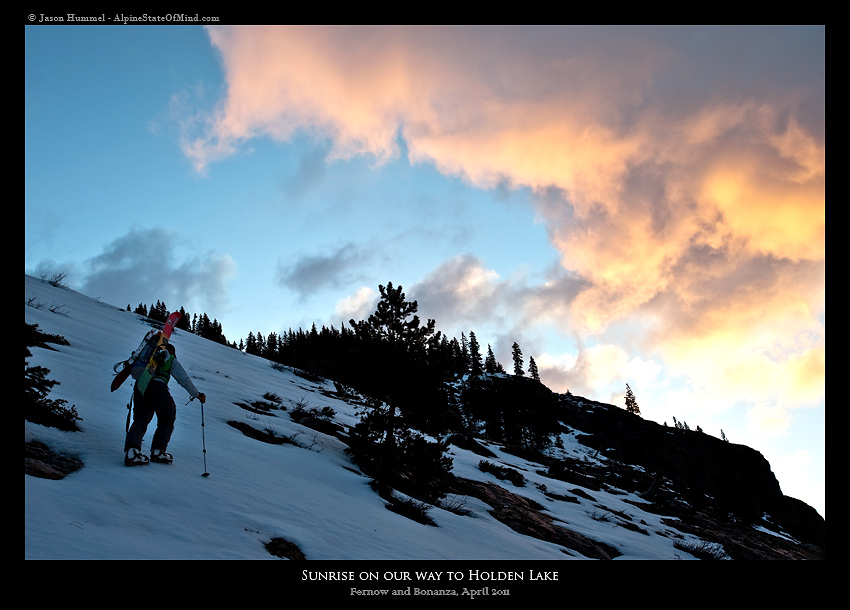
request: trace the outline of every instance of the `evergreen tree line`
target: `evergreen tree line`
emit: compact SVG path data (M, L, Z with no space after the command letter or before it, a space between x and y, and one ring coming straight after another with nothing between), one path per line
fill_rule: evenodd
M393 442L394 421L403 419L407 426L437 436L458 432L473 434L483 433L493 440L506 440L508 423L527 417L527 421L539 421L532 405L520 405L518 401L494 401L492 409L500 412L495 414L482 407L473 409L464 398L479 394L489 375L506 374L505 368L496 359L491 346L482 347L474 331L462 332L460 339L450 338L436 329L434 320L421 321L417 313L418 303L407 301L401 286L395 287L390 283L379 287L381 295L376 311L365 320L352 320L338 328L312 325L309 331L300 328L279 334L249 333L244 345L245 352L265 358L273 362L310 372L336 381L384 405L386 424L376 440ZM540 383L539 374L533 358L529 359L528 378L525 374L523 354L518 344L512 346L513 376ZM550 430L541 433L513 435L537 446ZM453 390L448 384L461 381ZM380 407L372 410L376 418Z
M265 336L260 332L249 332L247 339L239 343L238 348L246 353L262 357L274 362L310 371L323 376L336 379L352 364L339 356L340 350L356 349L371 342L374 338L356 331L362 324L350 319L350 329L343 322L339 328L323 326L320 331L314 323L309 331L289 329L286 333L278 334L272 331ZM469 331L469 337L462 331L460 340L448 337L436 330L427 342L425 358L428 364L441 379L449 381L468 375L475 377L487 374L506 373L505 368L497 361L489 343L484 356L474 331ZM524 376L522 351L516 342L512 348L515 375ZM536 381L540 381L539 372L533 357L530 357L528 375Z
M223 332L222 326L215 318L211 321L206 313L189 315L182 306L180 309L181 317L176 324L176 328L187 331L209 340L236 348L235 342L228 342ZM164 323L171 312L163 301L158 301L149 307L141 302L132 312L147 317L153 322ZM126 311L131 311L129 303Z

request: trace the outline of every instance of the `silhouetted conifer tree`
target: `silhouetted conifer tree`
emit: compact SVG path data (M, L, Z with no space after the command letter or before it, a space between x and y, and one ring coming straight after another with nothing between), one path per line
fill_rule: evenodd
M518 344L519 343L514 342L512 346L512 355L514 366L514 374L517 376L524 376L523 366L524 362L523 361L522 352Z
M464 373L468 373L470 370L470 361L469 342L464 332L462 332L461 335L461 342L460 340L461 352L462 364L464 371Z
M256 338L253 333L254 332L249 331L246 341L245 350L246 353L252 355L258 355L257 345Z
M388 485L415 485L427 496L438 497L441 493L436 481L448 473L451 461L443 456L448 444L427 442L411 430L444 431L441 387L428 363L429 340L435 332L433 319L422 325L417 314L418 302L407 301L401 286L395 287L390 283L379 287L381 297L375 312L365 321L357 322L352 319L350 323L359 342L356 383L370 399L370 407L352 429L350 447L353 456L378 479Z
M469 350L470 373L474 376L480 376L483 371L483 365L480 351L480 347L474 332L470 331Z
M487 350L487 356L485 357L484 370L486 373L491 374L495 373L497 370L495 357L491 347L488 343Z
M188 315L182 306L180 309L181 316L176 325L176 328L187 331L191 332L191 323L190 319Z
M627 390L625 399L626 409L629 413L640 415L640 410L634 395L627 382Z
M529 373L534 380L540 382L539 372L536 364L533 357L529 357Z

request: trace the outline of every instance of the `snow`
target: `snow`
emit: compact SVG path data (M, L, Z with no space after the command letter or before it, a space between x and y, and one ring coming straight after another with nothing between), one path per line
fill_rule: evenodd
M61 480L47 480L25 475L25 559L225 559L280 560L267 552L263 544L278 536L296 544L309 560L546 560L584 559L577 552L517 533L490 516L487 504L473 498L461 498L469 515L459 515L435 506L429 513L437 527L420 524L390 511L347 455L342 441L292 422L287 411L275 411L273 416L251 414L234 403L260 400L267 391L279 395L286 407L305 399L311 407L332 407L337 421L347 426L357 421L354 406L319 392L334 389L331 382L313 383L288 371L273 370L269 362L177 329L172 338L177 356L206 398L201 428L201 409L175 381L169 385L179 410L170 448L175 463L128 468L123 465L123 444L131 381L111 394L112 364L127 357L151 326L137 315L73 291L25 275L25 319L45 333L65 336L70 346L52 345L56 351L32 347L29 364L49 368L48 378L59 381L48 397L67 400L79 412L81 432L65 432L25 422L25 439L43 442L55 451L82 459L85 467ZM454 446L450 449L455 475L500 484L541 504L557 523L620 550L622 559L693 559L673 545L679 534L654 515L626 501L641 503L639 496L586 490L596 501L579 498L578 504L548 499L538 485L557 495L578 487L537 474L543 467L489 446L501 463L520 470L528 481L525 487L515 487L477 469L482 457ZM226 423L229 419L243 421L261 430L271 429L279 436L294 436L297 444L272 445L251 439ZM648 535L617 526L618 517L599 521L599 505L628 514ZM575 434L563 434L564 452L580 459L599 459L575 440ZM151 423L143 452L147 453L155 422Z

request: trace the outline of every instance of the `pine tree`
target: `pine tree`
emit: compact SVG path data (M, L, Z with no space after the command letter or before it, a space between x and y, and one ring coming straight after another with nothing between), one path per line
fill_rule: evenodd
M209 339L219 343L226 344L226 337L224 336L222 327L220 323L214 318L211 324L210 329Z
M245 353L252 355L257 355L257 344L256 339L252 331L249 331L248 335L246 340Z
M491 374L498 372L498 364L493 353L491 346L488 343L487 351L487 355L485 360L484 369L486 373Z
M150 308L149 313L150 318L157 321L164 322L168 316L168 312L165 303L157 300L156 304Z
M453 374L461 376L465 374L467 369L465 360L463 356L462 349L457 339L453 337L448 344L450 363L451 361L451 369Z
M265 339L262 334L258 331L255 338L256 339L255 350L254 354L260 356L265 346Z
M262 349L262 356L269 360L276 360L278 355L278 350L277 346L278 344L276 332L275 334L272 330L266 338L266 342Z
M482 358L480 352L480 348L475 335L471 330L470 334L469 347L470 369L470 373L474 376L480 376L483 371L483 367Z
M514 374L517 376L524 376L523 363L522 352L518 344L515 341L512 346L512 355L514 366Z
M361 414L360 422L351 429L349 449L357 462L381 485L412 492L427 498L438 498L445 494L444 485L451 467L451 459L445 456L448 446L444 440L433 444L413 430L441 427L440 414L433 409L441 395L437 384L428 368L428 353L429 339L435 332L433 319L422 325L417 314L417 301L407 301L401 286L395 288L390 284L379 286L381 297L376 310L366 321L357 322L352 319L350 323L360 344L358 387L367 397L368 408Z
M627 382L627 390L625 400L626 408L627 412L635 414L640 415L640 410L634 395Z
M427 338L435 332L435 320L428 320L428 324L422 325L417 314L418 308L418 301L407 301L401 285L394 289L391 281L386 287L379 285L381 297L374 314L370 315L368 321L359 323L351 319L350 324L360 330L376 335L379 339L387 341L391 344L401 346L408 350L417 350L424 347Z
M181 316L176 324L176 328L187 331L191 331L190 330L191 325L189 317L185 311L182 306L180 309Z
M536 381L540 382L539 372L536 364L533 357L529 357L529 372L532 378Z
M469 347L469 342L464 332L462 332L460 346L461 344L461 352L464 370L465 374L466 373L470 372L471 368L470 356Z
M396 433L401 427L397 419L397 409L405 410L407 415L412 415L413 407L424 397L411 395L410 388L423 382L426 375L425 357L428 338L435 333L435 321L430 318L425 326L420 324L417 301L407 301L401 285L394 289L392 282L385 287L379 284L381 297L376 310L366 321L357 322L352 319L350 323L371 354L375 372L362 380L374 397L389 405L387 417L382 419L382 424L387 426L383 432L386 443L395 444Z

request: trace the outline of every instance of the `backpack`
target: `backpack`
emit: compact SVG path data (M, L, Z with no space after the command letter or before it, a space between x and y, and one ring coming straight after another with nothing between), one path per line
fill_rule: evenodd
M139 369L133 366L139 363L147 363L156 347L161 330L151 329L145 336L137 349L133 351L128 359L117 363L113 366L113 370L116 374L111 385L111 390L113 392L121 386L134 368Z

